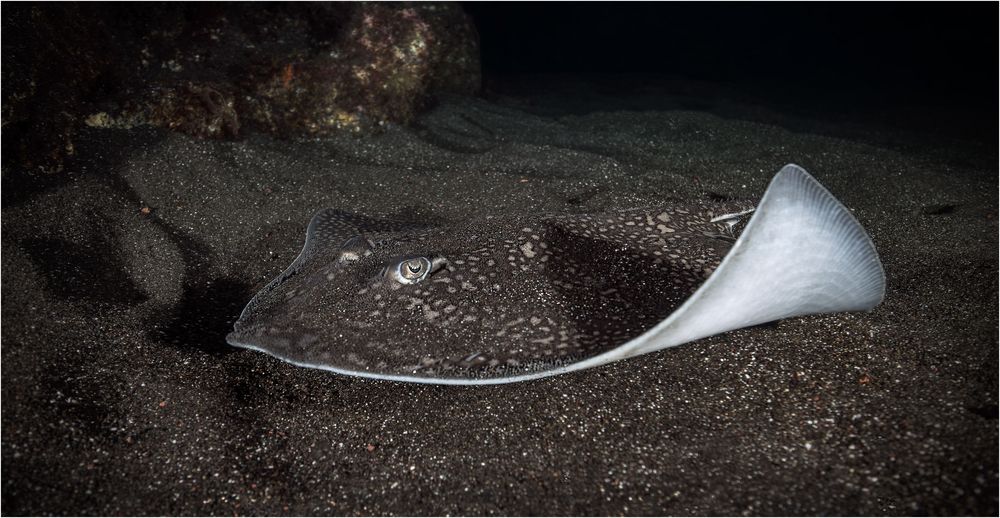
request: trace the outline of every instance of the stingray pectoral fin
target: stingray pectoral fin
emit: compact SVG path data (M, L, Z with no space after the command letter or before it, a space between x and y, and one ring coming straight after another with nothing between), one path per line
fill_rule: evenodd
M871 239L849 210L802 168L792 164L781 169L773 179L743 232L713 274L680 308L647 332L612 350L584 360L545 371L507 378L477 380L463 379L405 380L435 383L486 384L529 380L588 368L682 344L724 332L786 318L813 314L871 310L883 300L885 291L884 271Z
M772 181L743 233L709 279L676 311L655 327L619 348L586 361L594 365L658 350L728 331L786 318L813 314L871 310L883 300L885 289L883 268L871 239L849 210L802 168L791 164L781 169Z

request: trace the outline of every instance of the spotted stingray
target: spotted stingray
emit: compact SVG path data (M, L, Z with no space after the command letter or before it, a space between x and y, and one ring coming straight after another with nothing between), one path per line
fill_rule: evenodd
M227 339L232 345L264 352L296 365L364 377L428 383L481 384L521 381L583 369L677 345L730 330L801 315L872 309L884 296L884 273L873 243L849 211L803 169L789 164L775 176L757 207L741 203L702 201L658 208L589 215L508 216L430 226L408 221L382 220L330 209L317 212L308 227L305 245L297 259L249 302Z

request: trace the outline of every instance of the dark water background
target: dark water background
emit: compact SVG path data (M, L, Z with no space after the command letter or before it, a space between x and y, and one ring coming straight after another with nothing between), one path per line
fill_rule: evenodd
M997 83L996 9L970 3L800 3L596 3L578 4L466 3L465 7L475 19L482 43L482 60L487 84L513 75L532 74L612 77L603 84L628 91L636 74L725 84L767 103L818 118L889 124L895 129L908 128L996 141Z

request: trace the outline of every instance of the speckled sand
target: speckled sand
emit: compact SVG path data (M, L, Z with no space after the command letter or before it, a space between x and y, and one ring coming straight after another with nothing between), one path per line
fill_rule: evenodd
M997 148L940 140L930 145L862 126L820 126L750 107L743 116L682 102L647 112L585 98L586 107L565 111L512 97L445 100L410 129L391 127L382 136L286 141L252 135L239 142L202 141L154 130L87 130L72 175L35 182L5 182L2 218L2 514L922 514L995 514L997 510L997 301L998 295ZM801 318L732 333L584 372L520 384L485 387L439 387L361 380L290 366L265 355L227 347L223 338L249 297L297 255L310 214L332 206L375 215L415 211L453 218L520 212L587 212L644 206L711 193L756 199L776 170L790 161L804 166L856 213L877 244L889 279L886 302L872 313Z

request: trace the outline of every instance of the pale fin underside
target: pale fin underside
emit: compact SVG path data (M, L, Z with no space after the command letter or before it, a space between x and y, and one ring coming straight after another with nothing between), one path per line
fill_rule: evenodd
M863 228L846 207L801 167L789 163L773 179L740 237L712 275L686 302L666 319L642 335L606 353L549 371L502 379L467 379L407 380L435 383L481 384L521 381L589 368L682 344L728 331L792 317L813 314L871 310L883 300L885 291L884 270L873 243Z
M882 266L872 241L851 212L802 168L792 164L783 167L772 181L743 233L713 274L680 308L651 330L616 349L581 363L592 362L596 365L674 346L724 332L791 317L813 314L871 310L882 301L885 291L885 279Z

